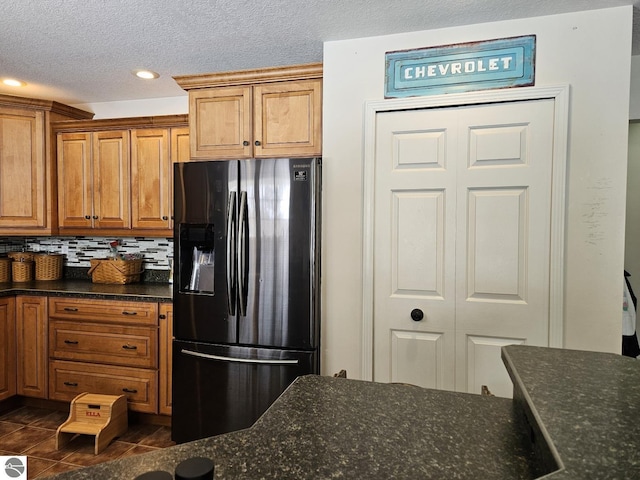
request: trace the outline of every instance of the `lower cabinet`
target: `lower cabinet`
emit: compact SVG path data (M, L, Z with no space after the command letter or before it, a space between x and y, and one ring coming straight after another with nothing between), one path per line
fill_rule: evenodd
M126 395L129 409L140 412L157 414L157 387L158 383L157 370L122 367L92 363L51 360L49 370L50 380L49 399L69 401L79 394L85 392L97 393L111 395Z
M136 411L154 414L158 414L158 304L150 302L127 302L123 301L53 297L49 299L50 324L49 333L49 399L70 401L77 395L84 392L113 395L127 395L129 409Z
M16 318L17 376L17 394L37 398L47 398L48 369L47 365L48 359L47 336L48 327L47 304L47 297L39 296L17 296L16 301Z
M3 400L16 394L16 346L15 323L15 300L12 296L7 298L0 298L0 400Z
M169 303L162 303L159 307L159 409L159 413L165 415L172 415L172 370L173 314L173 305Z

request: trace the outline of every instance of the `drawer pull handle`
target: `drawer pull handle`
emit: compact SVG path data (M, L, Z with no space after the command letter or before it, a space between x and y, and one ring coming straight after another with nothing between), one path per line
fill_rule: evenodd
M80 342L76 341L65 339L64 342L65 344L76 345Z
M66 307L64 307L64 311L73 312L77 312L78 310L78 308Z
M126 393L130 393L134 394L138 392L137 391L136 389L123 388L122 391Z
M122 314L125 315L137 315L137 312L123 311Z
M64 385L72 387L77 387L78 385L78 383L74 382L70 382L66 381L65 380Z
M123 345L122 348L128 350L137 350L137 346L133 345L131 345L125 344L127 345Z

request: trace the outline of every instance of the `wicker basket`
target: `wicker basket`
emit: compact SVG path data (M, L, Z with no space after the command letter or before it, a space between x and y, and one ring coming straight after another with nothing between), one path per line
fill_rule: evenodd
M0 260L0 283L9 282L11 281L12 275L11 271L12 265L12 259L3 257Z
M139 282L142 271L142 259L125 260L107 259L90 259L91 267L88 272L92 279L92 283L115 284L122 284Z
M34 253L32 252L10 252L6 255L13 260L18 262L23 261L33 261L34 259Z
M33 269L34 261L12 261L12 276L13 282L25 282L33 280L33 276L34 268Z
M62 278L63 264L63 254L35 254L35 280L57 280Z

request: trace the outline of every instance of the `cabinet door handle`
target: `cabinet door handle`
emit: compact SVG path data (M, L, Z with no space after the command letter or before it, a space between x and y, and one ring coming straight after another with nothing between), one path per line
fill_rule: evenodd
M255 141L255 146L260 146L261 144L262 143L258 140Z
M65 339L64 342L65 344L76 345L80 342L76 341Z
M68 307L64 307L64 311L72 312L76 312L79 310L76 308Z
M246 140L244 141L243 142L243 146L249 146L250 144L250 142Z
M84 218L88 220L92 219L91 218L91 216L89 215L85 215L85 217Z
M137 346L133 345L131 345L125 344L127 345L123 345L122 348L128 350L137 350Z
M134 394L137 393L137 389L130 389L125 387L121 390L126 393L130 393Z
M165 319L167 318L166 315L162 314L160 314L159 317L159 319Z
M123 311L122 314L125 315L137 315L137 312Z
M72 387L77 387L78 385L78 383L74 382L70 382L66 381L65 380L64 385Z
M162 220L168 220L168 217L166 216L162 216Z

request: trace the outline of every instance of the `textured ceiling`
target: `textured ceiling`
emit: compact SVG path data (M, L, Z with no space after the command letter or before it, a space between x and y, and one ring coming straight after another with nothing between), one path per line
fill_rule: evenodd
M3 0L0 18L0 78L15 77L27 82L27 86L18 91L0 84L0 93L47 99L74 104L179 96L186 93L173 81L172 76L322 61L323 41L373 36L470 24L630 5L640 5L639 0L290 0ZM159 79L145 82L134 77L131 70L146 67L161 74ZM634 54L640 54L637 30L634 21Z

